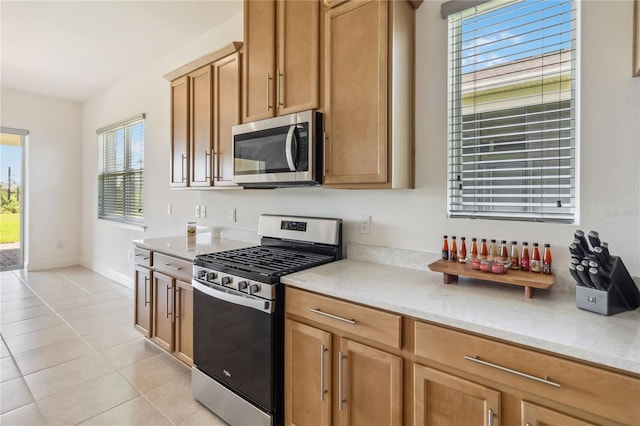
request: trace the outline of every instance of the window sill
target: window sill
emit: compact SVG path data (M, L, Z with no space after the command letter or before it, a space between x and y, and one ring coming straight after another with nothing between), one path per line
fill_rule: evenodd
M105 219L98 218L97 220L100 222L106 223L114 226L126 229L134 230L139 231L146 232L147 225L141 225L128 223L116 221Z

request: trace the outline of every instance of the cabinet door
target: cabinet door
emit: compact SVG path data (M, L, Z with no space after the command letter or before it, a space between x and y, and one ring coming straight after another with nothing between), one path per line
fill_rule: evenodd
M522 417L521 426L593 426L593 424L589 423L550 409L526 401L522 401L521 405L522 407L521 413Z
M212 77L211 66L207 65L189 74L190 90L190 186L210 186L211 178L211 165L212 145L213 141L212 134L212 112L213 107L212 94Z
M319 52L320 16L321 4L320 0L299 1L277 0L277 33L276 107L277 115L287 114L295 112L318 108L319 74Z
M325 69L326 119L325 184L335 184L386 183L388 154L387 143L387 107L388 1L349 1L325 12Z
M289 320L285 324L285 425L291 425L302 426L306 425L329 426L331 422L331 334L327 332Z
M150 337L151 325L151 315L152 311L151 306L152 295L151 272L149 269L139 265L135 265L135 272L134 280L135 288L135 304L134 327L146 337Z
M214 73L215 102L214 107L214 143L215 149L214 156L215 172L214 170L215 183L232 183L233 177L232 126L240 124L240 53L235 53L216 62L213 67Z
M175 289L175 328L176 332L175 337L175 352L177 357L190 366L193 364L193 290L191 284L177 279Z
M275 0L244 0L244 26L243 93L243 123L273 117L275 112Z
M158 272L153 272L153 309L152 340L167 351L172 352L174 347L174 290L175 280L168 276Z
M338 370L338 405L340 424L353 426L388 425L400 425L402 421L402 358L347 339L340 339L340 349L337 360Z
M438 371L418 364L414 364L414 425L445 426L458 425L463 426L500 426L500 393L491 389L455 376Z
M171 139L170 186L188 186L189 164L189 103L189 82L188 75L175 80L171 84Z

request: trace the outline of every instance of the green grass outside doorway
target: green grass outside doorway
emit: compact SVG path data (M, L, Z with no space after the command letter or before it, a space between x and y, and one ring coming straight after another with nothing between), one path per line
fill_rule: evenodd
M10 214L12 213L2 213L0 216L0 243L12 243L20 241L20 213Z

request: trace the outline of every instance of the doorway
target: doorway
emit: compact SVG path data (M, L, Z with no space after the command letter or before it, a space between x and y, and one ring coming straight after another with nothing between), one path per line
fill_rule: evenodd
M4 271L24 268L24 237L25 233L24 196L25 192L24 167L25 161L24 154L25 142L28 132L23 130L0 127L0 270Z

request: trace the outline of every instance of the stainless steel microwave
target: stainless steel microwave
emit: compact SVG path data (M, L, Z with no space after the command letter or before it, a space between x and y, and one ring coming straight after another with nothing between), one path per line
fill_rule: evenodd
M301 112L234 126L232 130L233 142L233 182L246 187L278 187L312 185L318 185L322 183L323 170L322 166L323 158L323 114L313 110Z

